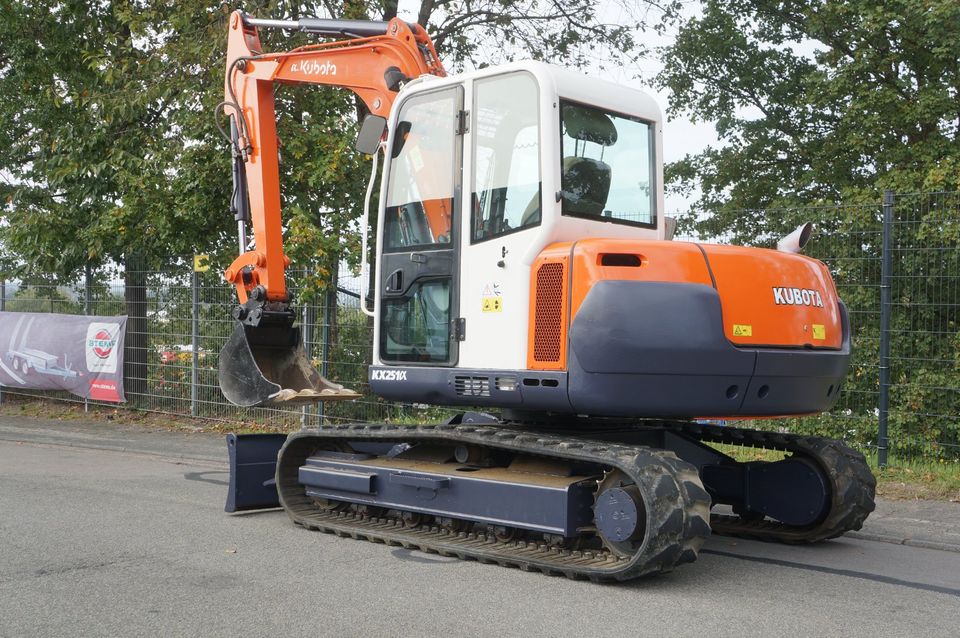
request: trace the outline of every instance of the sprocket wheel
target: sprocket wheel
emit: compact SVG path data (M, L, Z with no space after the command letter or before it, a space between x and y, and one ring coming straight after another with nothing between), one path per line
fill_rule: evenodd
M594 510L595 521L598 535L606 548L623 558L633 556L642 546L646 529L646 511L638 487L621 471L616 469L605 473L602 479L598 481L598 486L595 497Z

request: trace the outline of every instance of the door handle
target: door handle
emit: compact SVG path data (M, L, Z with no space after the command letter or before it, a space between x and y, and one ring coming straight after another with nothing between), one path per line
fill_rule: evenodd
M403 287L403 273L402 269L398 269L389 275L385 284L385 292L392 293L397 293L402 291Z

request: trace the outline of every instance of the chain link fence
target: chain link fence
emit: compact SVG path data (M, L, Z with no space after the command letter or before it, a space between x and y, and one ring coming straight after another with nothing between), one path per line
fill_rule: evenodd
M218 353L236 326L231 314L236 302L235 290L222 280L222 269L213 267L207 272L192 272L192 258L175 260L181 265L166 271L123 271L115 266L97 269L70 283L51 276L32 280L3 282L0 288L0 310L95 315L145 315L145 321L128 321L125 372L126 408L176 415L229 421L243 424L281 427L346 422L396 422L444 418L456 413L452 410L383 401L369 393L366 371L372 356L372 322L361 310L358 280L349 278L335 290L320 291L318 302L298 303L304 348L317 369L326 377L364 394L358 401L279 408L238 408L226 402L217 381ZM4 401L47 399L116 407L79 398L69 393L6 388L0 389ZM292 292L297 296L297 283L315 279L309 272L288 271Z
M876 457L879 463L920 460L960 463L960 232L960 192L886 194L882 201L846 205L812 206L779 209L723 211L724 221L704 216L680 220L686 239L725 242L773 247L780 236L806 222L814 222L816 233L804 253L827 263L850 316L853 333L853 361L838 402L829 413L778 421L779 428L838 438ZM756 427L769 428L770 423L756 422Z
M828 263L853 325L854 360L837 405L827 414L778 421L777 427L837 437L878 456L881 462L918 459L958 462L960 454L960 193L888 194L886 201L852 205L735 212L745 220L776 220L776 224L721 234L710 231L710 223L688 226L686 239L717 238L737 243L772 245L779 230L812 220L819 230L805 252ZM82 313L93 315L144 314L145 321L129 323L126 379L128 408L233 422L286 427L348 422L412 422L443 419L455 413L453 409L382 401L368 392L367 369L372 353L372 321L360 311L362 285L343 268L337 287L309 295L299 305L306 351L324 376L363 393L363 399L309 407L238 409L225 402L217 383L217 356L234 326L231 313L236 297L215 265L208 272L192 273L192 259L174 260L177 265L162 272L123 272L116 268L99 268L68 282L51 276L24 281L7 281L0 285L0 309L11 311ZM44 393L4 388L4 401L41 398L65 401L83 401L65 393ZM317 279L311 272L290 271L292 290ZM757 422L757 427L770 428L770 422Z

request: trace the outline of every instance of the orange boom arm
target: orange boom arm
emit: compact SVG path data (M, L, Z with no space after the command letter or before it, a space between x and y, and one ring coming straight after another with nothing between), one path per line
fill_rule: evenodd
M246 303L250 292L259 286L265 302L287 303L288 297L285 285L285 268L290 263L283 250L276 117L273 93L275 83L329 85L351 89L361 98L372 114L387 117L402 82L426 74L445 76L431 40L422 27L394 19L388 22L347 21L312 19L293 21L255 20L236 10L230 19L225 86L224 110L232 119L234 153L245 163L239 181L245 183L256 244L255 250L243 253L226 269L225 278L236 287L240 304ZM303 47L285 52L263 53L257 27L286 29L350 38ZM244 198L241 192L234 197Z

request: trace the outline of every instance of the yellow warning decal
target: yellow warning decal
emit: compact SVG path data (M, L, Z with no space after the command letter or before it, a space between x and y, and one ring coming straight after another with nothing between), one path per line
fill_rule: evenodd
M812 334L814 339L819 340L825 340L826 336L825 326L821 324L812 324Z
M502 312L503 306L502 297L496 296L482 297L482 312Z
M738 337L748 337L752 336L752 325L734 324L733 327L733 336Z
M206 254L194 254L193 265L194 272L202 273L210 270L209 260L209 256Z

